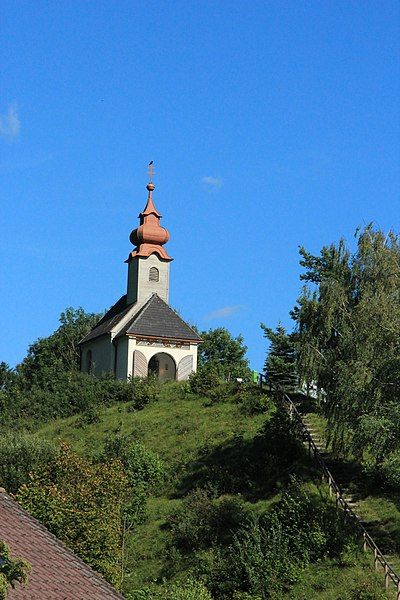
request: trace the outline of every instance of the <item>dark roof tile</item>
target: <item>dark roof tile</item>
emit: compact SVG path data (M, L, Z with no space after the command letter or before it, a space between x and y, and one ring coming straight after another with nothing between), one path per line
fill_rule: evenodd
M164 300L154 293L151 297L141 309L127 324L119 334L137 335L145 337L192 341L197 342L201 341L198 335Z
M125 294L112 306L102 318L81 341L80 344L85 343L102 335L110 333L113 328L128 312L131 308L133 304L127 305L127 295Z

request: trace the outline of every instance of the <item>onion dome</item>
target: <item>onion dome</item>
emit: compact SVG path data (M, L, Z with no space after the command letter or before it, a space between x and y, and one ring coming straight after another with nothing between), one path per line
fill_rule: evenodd
M147 184L148 196L147 203L144 210L139 215L140 223L139 227L133 230L130 235L130 241L135 247L128 257L128 263L132 257L147 257L154 253L158 255L160 259L168 261L173 260L167 253L163 246L170 238L168 230L160 225L161 214L156 209L153 201L152 194L155 188L154 184L151 182Z

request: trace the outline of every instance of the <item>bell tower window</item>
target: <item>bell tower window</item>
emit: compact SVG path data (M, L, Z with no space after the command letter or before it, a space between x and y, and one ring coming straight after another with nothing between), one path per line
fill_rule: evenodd
M159 270L155 267L151 267L149 271L149 281L152 282L159 282Z

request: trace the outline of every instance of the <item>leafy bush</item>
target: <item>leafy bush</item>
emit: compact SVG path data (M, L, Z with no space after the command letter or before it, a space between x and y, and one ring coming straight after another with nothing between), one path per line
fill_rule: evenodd
M235 396L235 400L240 406L242 413L249 416L266 412L270 404L270 400L268 396L257 387L253 386L243 385L237 389Z
M212 600L212 597L203 582L189 579L186 582L174 584L166 589L162 596L162 600Z
M119 459L123 464L128 476L130 484L135 487L140 487L149 492L156 485L160 483L165 475L165 469L164 464L157 454L148 449L140 442L133 440L131 436L118 433L109 436L106 440L104 451L102 456L103 460L108 460Z
M9 587L14 588L17 582L24 584L27 580L27 575L31 568L28 562L20 558L12 558L11 556L9 547L0 539L0 600L4 600L7 598Z
M176 547L184 551L195 549L206 548L214 544L226 544L230 542L235 531L242 526L249 515L242 499L237 496L223 496L217 499L212 499L209 492L203 489L196 489L189 493L178 510L171 514L168 520L172 535L173 542Z
M398 451L392 452L383 462L382 467L382 472L389 486L395 490L400 492L400 450L396 450Z
M333 504L329 500L311 496L304 493L294 479L280 502L265 513L248 519L234 534L232 543L228 546L222 547L208 576L208 586L216 597L231 597L234 593L243 592L266 599L274 593L281 593L300 578L303 569L308 563L320 560L326 556L339 556L351 537L350 533L342 524Z
M148 588L144 588L140 590L136 590L127 596L129 600L213 600L203 582L190 578L183 582L178 582L164 586L156 590Z
M121 559L121 538L123 511L128 494L132 494L121 463L117 461L95 465L76 455L64 443L58 456L37 472L31 475L29 481L21 486L16 497L18 502L85 561L103 574L106 579L115 585L119 583Z
M31 434L12 432L3 434L0 439L0 485L5 488L8 492L15 493L21 485L28 482L29 478L29 473L43 467L56 457L58 451L55 444Z
M130 385L133 386L133 403L130 410L141 410L146 405L151 402L159 400L160 389L161 385L159 381L156 377L150 375L146 378L135 378L131 380Z
M197 372L194 372L190 375L189 380L190 391L195 394L199 396L208 396L214 389L220 385L221 381L216 370L211 366L206 365L198 368Z

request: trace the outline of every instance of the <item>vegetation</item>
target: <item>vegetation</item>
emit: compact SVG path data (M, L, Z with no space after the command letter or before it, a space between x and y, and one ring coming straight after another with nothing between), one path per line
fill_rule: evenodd
M25 360L14 370L1 362L0 375L0 481L24 507L125 594L128 600L263 600L320 598L324 600L376 600L387 598L355 540L353 531L343 522L307 456L291 420L274 404L273 398L249 383L250 373L242 336L235 338L224 328L203 332L198 371L186 382L169 382L163 385L153 378L121 382L109 377L96 378L79 372L77 344L98 317L67 308L55 333L32 344ZM301 250L305 287L292 314L297 326L292 334L279 325L275 330L261 325L271 346L264 366L268 379L291 393L301 385L317 384L320 396L312 401L316 426L322 432L327 424L328 442L340 460L352 461L352 468L368 477L369 493L383 482L388 497L372 500L370 495L360 498L360 510L378 522L384 535L390 533L394 553L399 552L397 521L380 521L380 514L394 516L400 483L399 391L400 267L398 239L368 227L357 236L357 250L352 254L343 243L323 249L318 257Z
M357 234L357 250L352 254L343 241L338 244L322 248L320 256L313 256L301 248L302 264L306 272L300 277L307 283L293 312L297 327L297 345L299 353L299 367L303 381L316 382L323 395L321 410L327 418L331 438L335 450L360 456L363 464L369 472L374 471L377 478L399 491L400 411L400 249L398 236L391 232L387 235L369 226Z
M6 600L8 593L10 587L14 588L17 582L23 584L27 582L30 565L24 559L18 558L11 558L10 549L4 542L0 540L0 600Z
M226 328L217 328L217 329L201 332L200 335L202 342L199 348L199 365L200 371L205 365L209 369L213 370L220 378L227 380L246 377L250 376L249 364L245 356L247 348L244 344L244 338L240 335L234 338Z
M275 331L263 324L261 324L265 336L270 342L270 348L264 366L264 371L268 381L274 386L282 389L289 393L297 390L298 385L297 362L297 354L295 346L294 334L288 334L283 326L279 324Z

